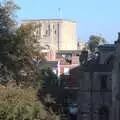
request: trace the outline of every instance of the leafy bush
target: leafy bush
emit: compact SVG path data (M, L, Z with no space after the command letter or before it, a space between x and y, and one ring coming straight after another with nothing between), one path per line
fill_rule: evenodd
M13 88L9 86L7 87L5 87L1 85L0 88L0 120L56 120L56 115L45 110L44 106L42 105L40 101L37 100L36 95L36 91L34 89L30 88L25 89L21 89L17 87L15 89L15 87Z

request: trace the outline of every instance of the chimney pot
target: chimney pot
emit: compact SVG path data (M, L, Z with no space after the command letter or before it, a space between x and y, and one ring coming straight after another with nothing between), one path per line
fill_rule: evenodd
M120 43L120 32L118 32L118 40Z

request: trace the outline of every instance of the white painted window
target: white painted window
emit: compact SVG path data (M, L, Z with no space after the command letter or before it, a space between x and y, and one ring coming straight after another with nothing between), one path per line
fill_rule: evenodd
M54 74L57 74L57 70L58 69L54 68L52 70Z
M64 75L70 75L70 72L69 68L64 68Z

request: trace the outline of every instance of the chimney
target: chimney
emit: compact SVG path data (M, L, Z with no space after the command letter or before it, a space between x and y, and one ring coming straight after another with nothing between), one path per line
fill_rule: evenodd
M118 32L118 41L120 44L120 32Z
M117 43L120 43L120 32L118 32L118 39L114 42L115 46Z

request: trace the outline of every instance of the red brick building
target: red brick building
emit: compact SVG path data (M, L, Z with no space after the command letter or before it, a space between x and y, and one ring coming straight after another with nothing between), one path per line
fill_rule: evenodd
M78 87L79 86L77 82L79 81L79 56L81 51L75 50L77 51L60 51L56 53L57 52L52 51L53 56L50 55L49 56L51 56L52 59L49 58L51 57L49 57L48 61L58 61L57 70L57 74L60 81L62 84L64 81L64 85L65 89L77 89L74 87ZM51 53L52 52L48 53L51 54Z

